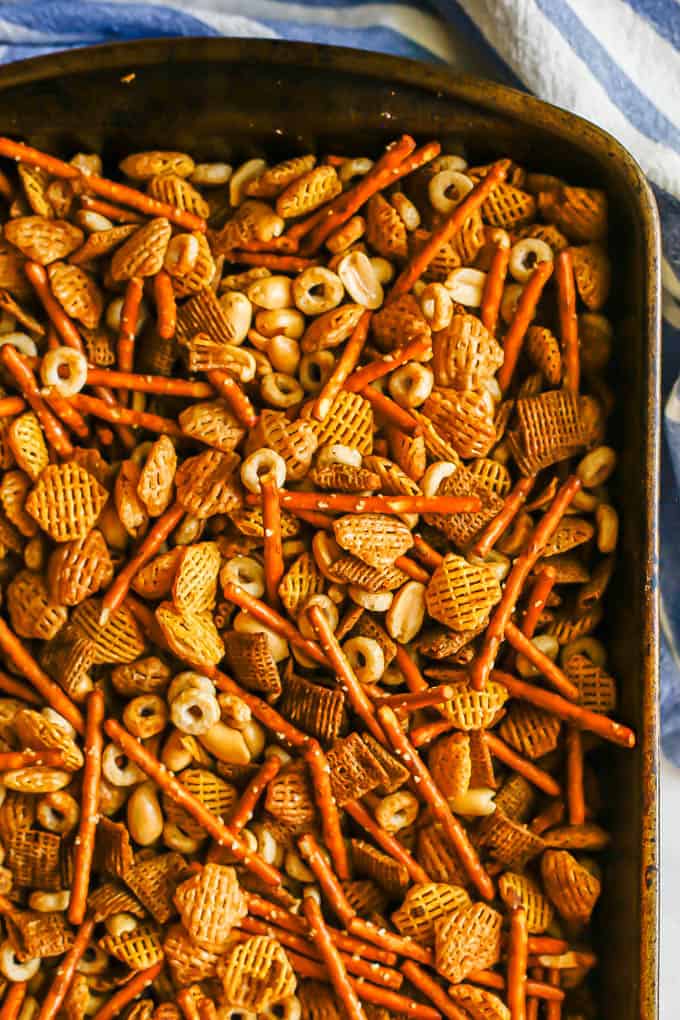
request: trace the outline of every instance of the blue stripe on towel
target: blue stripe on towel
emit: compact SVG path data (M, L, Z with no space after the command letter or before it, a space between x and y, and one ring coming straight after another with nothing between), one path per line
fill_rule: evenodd
M680 6L676 0L624 0L628 5L640 15L648 20L654 27L658 34L672 44L676 49L680 49Z
M112 5L102 2L91 2L75 4L70 0L25 0L20 4L0 3L0 20L12 25L21 26L43 37L38 43L58 48L75 44L81 45L97 42L167 36L216 35L216 31L189 13L169 7L143 3L127 3ZM74 7L78 8L74 18Z

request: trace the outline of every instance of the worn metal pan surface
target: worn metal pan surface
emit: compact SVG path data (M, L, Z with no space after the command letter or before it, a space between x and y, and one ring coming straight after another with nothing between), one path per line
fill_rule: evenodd
M218 39L183 39L106 46L45 57L0 69L0 130L58 154L97 150L111 170L122 155L143 148L185 149L202 158L236 160L256 154L274 158L310 151L373 155L395 136L406 131L423 140L437 137L477 162L506 153L533 170L557 174L575 183L605 187L610 199L616 289L611 304L616 333L613 381L619 401L612 432L620 453L619 496L622 512L621 560L609 603L612 667L621 685L620 718L636 728L640 741L634 753L607 748L600 761L606 776L607 820L615 837L605 863L605 892L595 920L602 964L597 992L601 1020L652 1020L657 1014L657 617L656 602L659 326L659 239L654 199L635 161L615 140L581 119L503 86L417 63L363 52L287 43Z

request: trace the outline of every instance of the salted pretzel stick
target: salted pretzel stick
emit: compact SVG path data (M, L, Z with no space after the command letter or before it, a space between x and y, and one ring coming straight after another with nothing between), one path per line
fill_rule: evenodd
M430 574L408 557L404 555L399 557L395 561L395 565L405 573L412 579L417 581L423 584L427 584L430 580Z
M131 450L135 448L137 444L137 440L134 432L128 425L119 422L114 424L114 428L121 442L126 449ZM94 391L97 397L106 407L110 408L113 413L122 406L116 400L113 394L109 389L99 386L94 386ZM103 429L98 427L97 432L101 436Z
M87 704L85 742L85 761L83 774L79 828L75 844L74 868L68 914L69 922L74 925L81 925L85 916L98 819L103 741L102 727L105 711L104 695L100 687L89 693Z
M551 1000L546 1004L545 1020L561 1020L562 1013L561 1000ZM560 971L555 968L549 968L547 976L549 983L559 990L560 982Z
M564 800L560 799L553 802L530 822L528 827L539 836L551 828L560 825L564 819L566 811Z
M102 214L114 222L127 224L144 222L143 216L130 210L125 209L100 199L96 199L88 195L82 195L80 201L83 208Z
M250 429L254 427L258 418L256 410L247 396L236 381L226 371L219 369L213 369L206 373L210 383L224 400L241 424Z
M368 335L372 314L371 310L366 310L362 315L357 324L333 370L317 397L313 406L312 414L318 421L323 421L330 411L335 400L358 363Z
M443 556L430 546L421 535L414 533L413 537L414 543L414 553L424 565L434 570L443 562Z
M254 239L240 242L237 249L242 252L253 252L294 254L298 251L299 245L295 239L283 234L282 236L272 238L268 241L259 241Z
M424 724L411 730L409 734L409 738L413 746L417 748L428 745L439 736L444 734L455 728L455 724L449 720L444 719L439 721Z
M395 657L395 661L411 694L415 694L429 691L429 686L422 674L415 661L403 645L397 643Z
M482 690L495 661L499 646L504 636L505 630L528 575L538 559L549 539L557 528L562 517L581 485L580 480L575 476L571 476L560 488L555 497L530 536L526 549L514 562L506 581L501 599L495 608L484 636L482 648L470 669L472 684L476 690Z
M311 510L303 510L292 508L288 508L289 512L308 523L317 530L328 531L333 531L333 518L323 513Z
M527 996L527 1020L538 1020L540 1005L540 1000L533 996ZM531 979L539 981L543 981L545 971L542 967L532 967L529 972Z
M0 670L0 691L9 695L39 706L43 704L43 699L31 688L5 673Z
M79 393L70 398L74 407L85 414L89 414L109 422L115 425L120 424L138 427L170 436L180 437L183 433L175 421L158 415L126 408L119 405L111 406L102 399Z
M352 800L343 804L343 808L353 820L372 836L375 842L388 854L406 867L412 880L417 883L426 883L430 881L426 871L418 863L404 846L395 837L380 826L358 801Z
M31 284L47 315L65 345L81 352L84 350L81 336L70 317L65 313L54 297L49 286L47 271L44 266L32 261L27 261L24 265L24 273Z
M257 803L271 781L276 777L281 767L281 759L276 755L270 755L263 763L247 785L229 818L229 826L236 831L243 829L251 820Z
M420 513L439 513L448 514L477 511L481 505L477 496L385 496L381 495L369 496L343 493L294 491L280 490L280 504L287 509L315 510L350 513L376 512L389 514ZM260 502L257 495L253 500L252 494L246 499L247 505L256 505Z
M484 286L480 311L480 317L483 324L493 336L496 332L498 317L507 273L510 254L510 246L498 244L494 252Z
M0 771L19 769L31 766L40 766L52 768L64 768L64 757L62 752L58 750L46 750L38 751L27 749L22 751L0 751Z
M454 237L473 213L481 206L498 184L506 177L509 165L509 160L501 160L493 165L487 174L468 194L439 227L434 230L427 241L407 264L395 282L386 300L388 305L401 296L410 292L413 286L420 278L441 249L445 245Z
M536 475L528 475L519 480L505 499L501 510L483 529L469 549L468 554L483 559L487 557L498 540L506 530L519 512L526 501L535 481Z
M82 923L70 948L60 963L37 1016L37 1020L55 1020L61 1008L74 977L77 966L90 943L96 922L90 918Z
M349 880L351 876L346 846L344 841L338 809L332 790L330 779L330 769L326 756L316 739L310 739L308 747L304 755L309 771L321 822L321 827L324 843L329 852L337 876L342 880Z
M139 316L139 311L143 294L144 282L141 277L132 277L127 284L121 313L117 355L118 368L122 372L132 372L134 365L134 357L136 334Z
M402 972L412 985L431 1001L436 1008L449 1020L468 1020L469 1014L458 1007L441 986L431 975L420 967L411 959L403 963L401 967Z
M604 716L567 700L558 695L520 680L509 674L495 670L492 676L505 686L512 697L529 702L572 724L579 729L594 733L609 741L627 748L634 748L636 741L635 733L631 729Z
M225 599L237 605L298 648L321 665L328 666L328 661L324 653L316 642L304 637L294 625L265 603L250 594L244 589L233 583L229 583L224 586L223 593Z
M162 339L169 340L174 337L176 326L176 301L171 278L165 270L160 270L153 279L153 287L157 313L157 328L158 334Z
M0 1020L17 1020L21 1011L27 992L27 981L9 983L0 1011Z
M524 907L519 905L514 905L510 912L510 929L507 950L507 1000L510 1011L511 1020L526 1020L526 993L528 946L528 929L526 911Z
M506 625L504 636L515 651L529 660L561 695L573 701L578 700L579 693L576 685L572 683L560 668L527 637L523 633L515 624L510 621Z
M526 983L526 994L550 1002L561 1002L564 998L564 991L549 984L528 979ZM503 976L493 971L483 970L477 970L470 973L466 979L472 983L495 990L504 990L507 985Z
M585 821L586 812L584 790L584 760L582 736L577 728L571 726L566 729L566 798L569 825L582 825Z
M346 926L349 932L385 948L389 949L406 958L415 960L427 966L433 966L434 962L433 952L415 943L410 937L398 935L386 929L355 915Z
M48 674L44 672L32 656L24 643L20 641L4 620L0 617L0 651L10 659L24 678L32 685L45 702L65 718L82 735L85 729L83 718L79 710L58 684L52 680Z
M462 825L452 813L447 802L434 781L428 769L402 730L396 715L391 708L381 707L378 711L378 719L386 734L391 745L411 774L417 785L418 793L429 806L434 819L440 823L459 856L461 864L474 885L485 899L491 899L495 893L493 883L480 861L478 855Z
M278 589L285 570L283 555L281 524L281 506L279 498L279 491L274 474L271 472L261 479L261 499L264 539L263 557L264 561L265 587L267 602L271 607L276 609L280 607L280 601Z
M115 1020L122 1012L125 1006L142 993L145 988L152 984L163 968L165 962L162 960L146 969L136 972L130 981L116 991L104 1006L94 1015L93 1020Z
M397 694L389 695L380 693L375 699L376 704L392 708L398 712L411 713L421 709L438 706L453 699L456 693L454 688L446 684L442 684L428 689L407 694Z
M360 392L371 383L385 376L398 367L410 361L422 361L426 355L431 354L432 346L431 340L422 338L414 340L402 347L398 348L381 358L371 362L353 373L347 380L343 388L350 392Z
M102 601L99 622L101 626L105 626L112 615L120 606L127 596L131 584L138 571L156 555L160 548L177 526L184 514L184 509L178 502L174 502L156 521L151 529L147 534L134 555L116 576L107 591Z
M0 417L7 417L17 415L23 412L26 407L25 400L17 396L10 396L8 397L0 398Z
M102 385L118 389L130 390L138 392L199 399L205 399L214 396L214 389L209 383L154 375L140 374L129 371L120 371L107 369L89 368L87 379L89 385Z
M32 371L28 367L15 347L10 344L5 344L0 351L0 358L4 367L9 371L18 387L38 418L46 439L60 457L65 458L72 456L73 452L73 447L61 422L48 408L40 393Z
M580 371L578 325L576 310L576 298L572 256L568 248L558 254L556 261L556 276L557 298L560 332L564 368L563 372L565 388L573 393L579 393Z
M554 567L548 565L543 567L537 575L533 586L529 594L521 626L522 633L528 638L532 637L539 620L555 582L556 572Z
M410 435L416 434L420 429L420 425L415 418L379 390L372 386L366 386L360 393L368 401L376 412L388 423Z
M549 796L554 797L559 797L562 791L560 786L552 776L513 750L502 740L490 731L482 731L484 739L492 755L507 765Z
M81 439L88 439L90 435L90 430L83 416L70 404L68 399L63 397L54 390L45 388L41 394L46 404L65 425Z
M297 843L300 853L314 874L323 893L334 912L347 928L349 922L355 915L355 911L347 899L338 879L322 854L316 839L312 833L306 833L298 839Z
M255 252L240 250L230 250L228 254L228 261L239 264L257 267L265 267L280 273L300 273L307 269L319 265L318 260L290 254L280 254L273 252Z
M336 993L342 1005L344 1014L351 1020L366 1020L366 1014L353 986L350 982L341 956L332 941L318 903L312 896L306 895L303 899L303 911L310 927L310 935L319 952Z
M512 320L503 341L504 360L496 377L502 393L508 389L520 354L526 333L534 317L537 305L545 286L553 271L552 260L537 263L529 280L522 291Z
M530 935L528 938L528 950L530 954L562 954L568 951L569 945L566 940L547 936Z
M372 735L381 743L385 744L385 737L374 713L373 705L356 676L333 631L327 618L319 605L307 609L307 615L318 637L323 653L334 669L340 687L345 693L353 710L358 716Z
M107 735L119 746L126 756L136 763L173 801L188 812L220 846L227 846L237 860L255 875L269 885L278 886L282 880L280 872L267 863L242 840L241 836L208 810L202 801L188 791L165 766L152 755L146 747L115 720L109 718L104 725Z

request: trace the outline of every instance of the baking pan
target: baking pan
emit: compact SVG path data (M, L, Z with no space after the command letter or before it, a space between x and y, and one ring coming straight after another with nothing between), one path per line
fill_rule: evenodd
M84 49L27 61L0 69L0 130L57 154L99 150L110 172L122 155L144 148L186 149L199 158L237 160L258 154L275 159L309 150L371 156L397 135L407 131L421 140L441 139L445 150L463 152L475 163L506 153L530 169L561 175L573 183L603 187L609 194L616 289L609 304L616 336L612 378L619 400L612 431L620 456L618 495L622 518L620 566L609 597L611 664L620 686L619 718L636 728L640 741L634 753L608 748L602 753L607 822L613 834L612 848L604 860L604 893L594 921L602 964L596 988L600 1020L653 1020L657 1015L657 608L656 604L659 335L659 247L657 215L651 192L634 160L616 141L587 122L516 91L483 80L450 75L443 69L364 52L289 43L219 39L184 39L141 42Z

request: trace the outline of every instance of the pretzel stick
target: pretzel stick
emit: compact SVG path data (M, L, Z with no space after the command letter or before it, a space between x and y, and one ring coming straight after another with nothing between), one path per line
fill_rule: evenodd
M32 766L39 766L51 768L64 768L64 754L58 750L45 750L39 751L27 749L22 751L0 751L0 771L19 769Z
M129 560L110 585L102 601L99 620L100 626L105 626L114 612L118 609L127 596L131 583L138 572L154 557L168 537L177 526L184 514L184 509L178 502L174 502L156 521L141 543L134 556Z
M399 935L355 915L350 920L347 926L349 932L394 952L409 959L413 959L428 966L433 966L434 960L432 952L416 943L408 937Z
M506 177L509 166L509 160L501 160L493 165L487 174L467 195L438 228L434 230L427 241L404 268L394 284L385 303L390 304L399 297L410 292L413 286L420 278L441 249L445 245L454 237L473 213L481 206L498 184Z
M379 390L372 386L366 386L360 393L370 403L375 411L390 424L410 435L416 434L422 428L415 418Z
M570 726L566 732L566 799L569 825L583 825L586 813L583 781L584 761L582 736L577 728Z
M330 411L335 400L358 363L368 335L372 314L371 310L366 310L362 315L357 324L331 374L319 393L313 406L312 414L318 421L323 421Z
M250 849L237 832L228 826L208 810L202 801L188 791L164 765L154 757L144 745L115 720L109 718L104 727L108 735L135 764L147 775L177 804L188 812L220 846L227 846L239 862L268 885L277 886L282 882L281 874Z
M14 396L0 398L0 417L6 417L18 415L23 412L26 407L26 402L20 397Z
M10 676L0 670L0 691L11 696L28 702L31 704L41 706L44 700L36 694L35 691L15 678Z
M414 552L420 561L433 570L437 568L442 562L444 557L428 544L421 535L416 533L413 535L414 545Z
M449 720L444 719L439 721L424 724L411 730L409 734L409 738L413 746L417 748L428 745L439 736L455 728L455 724Z
M564 819L566 811L564 801L560 799L553 802L530 822L528 827L539 836L551 828L560 824Z
M318 903L312 896L306 895L303 899L303 911L310 927L310 935L318 949L338 998L342 1004L344 1014L351 1020L366 1020L366 1015L353 986L349 981L346 969L340 954L334 945L331 939Z
M90 431L86 421L80 413L73 408L69 401L53 389L44 388L41 395L47 405L62 422L81 439L89 439Z
M116 991L108 1001L94 1014L93 1020L115 1020L120 1014L125 1006L143 992L145 988L152 984L163 968L165 962L162 960L146 969L136 972L132 978L121 988Z
M561 1000L552 1000L547 1003L545 1014L545 1020L560 1020L562 1015ZM549 983L559 989L560 981L560 971L555 968L549 968L547 977Z
M526 911L523 906L516 905L511 908L510 915L510 930L507 951L507 999L510 1010L511 1020L526 1020L526 992L528 945L528 929Z
M328 531L333 531L333 518L323 513L311 510L302 510L288 507L288 511L300 519L308 523L317 530Z
M121 313L117 354L118 366L121 372L132 372L134 365L134 357L136 333L139 317L139 311L143 294L144 280L139 277L132 277L127 284Z
M131 450L136 447L137 443L134 431L124 423L118 423L113 425L118 435L120 440L127 449ZM121 408L111 391L104 387L96 386L93 390L101 402L113 412ZM101 428L97 431L101 433Z
M32 372L25 363L16 348L9 344L5 344L0 351L0 358L4 367L8 370L37 417L39 421L47 441L61 458L71 457L73 453L73 447L61 423L49 409L43 400Z
M397 665L411 694L416 694L429 691L429 687L415 661L407 651L403 645L397 644L396 648L395 659Z
M412 360L417 361L425 360L426 355L431 355L432 347L431 339L419 338L402 347L396 349L384 357L371 362L353 373L346 381L344 389L350 392L360 392L370 384L390 373L398 367Z
M53 296L49 285L47 272L44 266L32 261L27 261L24 265L24 273L31 284L49 319L66 346L72 347L82 353L84 349L81 337L73 322Z
M328 621L320 606L316 605L307 609L307 615L318 637L323 652L335 671L340 688L344 691L353 710L373 736L381 743L385 743L384 735L380 726L375 717L373 705L359 682Z
M530 954L542 954L546 953L553 954L562 954L567 952L569 945L566 940L547 936L530 935L528 938L528 950Z
M505 499L501 511L483 528L468 551L468 555L486 559L496 542L507 529L523 506L531 490L536 478L535 474L523 477L519 480Z
M529 594L526 607L522 621L521 631L528 638L532 637L550 594L555 583L556 573L554 567L548 565L543 567L537 575L533 586Z
M480 317L483 324L492 335L496 334L497 324L510 257L510 247L499 244L494 252L484 286L480 311Z
M257 413L251 402L239 385L227 372L221 369L213 369L206 373L210 383L225 401L240 423L249 429L253 428L257 422Z
M175 334L176 324L176 301L171 278L165 270L160 270L153 279L153 286L157 312L157 332L162 339L171 340Z
M160 648L170 651L154 612L144 603L128 592L125 598L124 603L130 610L141 627L150 640Z
M73 405L78 410L85 414L89 414L115 424L120 424L133 426L168 435L178 437L182 436L181 430L174 420L149 413L126 408L119 405L111 406L104 400L79 393L70 398Z
M353 513L374 512L398 515L408 513L439 513L448 514L477 511L481 505L478 496L436 496L428 497L420 495L408 496L366 496L344 493L316 492L280 490L280 504L286 509L317 510L334 512ZM257 505L260 501L256 494L249 494L246 500L247 505Z
M100 199L96 199L88 195L82 195L80 200L82 208L100 213L115 222L127 224L144 222L143 216L130 210L124 209Z
M182 1012L185 1020L202 1020L198 1008L198 994L200 991L199 986L193 985L181 989L177 995L177 1003Z
M515 650L529 660L561 695L573 701L578 700L579 694L578 689L568 678L561 669L510 621L506 625L504 636Z
M549 796L558 798L561 794L561 788L552 776L529 761L509 747L505 742L489 731L482 731L484 739L492 755L507 765Z
M557 304L558 310L562 351L564 362L564 387L572 393L578 393L580 380L578 321L576 311L576 298L572 256L568 248L558 254L556 261Z
M308 766L320 817L324 844L328 850L336 873L340 880L349 880L351 876L346 846L344 841L338 809L332 790L330 779L330 768L326 756L317 741L311 738L304 756Z
M349 921L355 916L355 911L347 899L338 879L322 854L316 839L312 833L305 833L297 842L300 853L314 874L325 897L333 910L347 929Z
M391 707L397 712L411 713L424 708L436 707L455 698L455 689L449 685L443 684L422 691L418 691L408 694L397 694L389 695L381 693L374 699L378 705Z
M449 1020L468 1020L469 1014L460 1009L447 994L441 986L433 977L412 961L408 960L403 963L401 967L402 972L412 985L431 1001L436 1008Z
M498 650L514 608L527 578L545 546L558 526L561 519L576 493L581 487L580 479L572 475L559 489L554 499L533 531L524 552L516 558L507 578L501 599L495 608L485 634L482 648L469 670L473 686L476 690L482 690L495 661Z
M356 823L368 832L383 850L407 869L412 880L417 883L426 883L430 881L429 877L426 872L411 855L407 849L391 834L381 827L357 800L351 800L343 805L344 809Z
M281 740L296 749L305 749L308 745L310 738L285 719L271 706L250 692L242 688L234 681L225 674L213 668L205 671L220 690L235 695L247 704L255 718Z
M54 1020L59 1012L73 980L77 966L88 947L94 931L95 923L91 917L82 923L71 946L57 968L54 978L43 1001L36 1020Z
M529 702L570 723L579 729L594 733L606 740L627 748L633 748L636 743L635 733L631 729L604 716L573 703L551 692L524 682L509 674L496 670L492 676L505 686L512 697Z
M85 740L85 760L82 783L81 806L78 835L75 841L75 859L68 915L70 923L76 926L82 924L85 916L98 820L103 740L102 726L105 712L104 696L101 688L97 688L88 695Z
M433 817L440 822L448 838L456 850L462 865L474 885L485 899L491 899L494 894L493 883L481 863L476 851L462 825L452 813L446 800L439 790L429 771L403 731L393 710L386 707L379 707L378 717L391 745L411 774L421 797L429 806Z
M508 389L520 354L526 333L534 317L537 305L545 286L553 271L553 261L545 261L537 263L528 282L522 291L512 320L503 341L504 360L496 377L502 393Z
M527 980L526 985L526 994L549 1002L554 1001L561 1002L564 998L564 992L560 989L542 982ZM467 980L483 987L499 990L504 990L507 985L503 976L492 971L476 970L467 975Z
M197 399L205 399L214 396L214 389L209 383L154 375L140 374L127 371L93 368L89 368L87 379L89 385L101 385L138 392Z
M430 574L408 557L403 555L395 559L395 565L405 573L412 579L421 583L427 585L430 580Z
M228 254L228 260L234 263L258 267L265 267L280 273L300 273L319 264L318 260L294 255L263 252L253 252L241 250L230 250Z
M4 620L0 617L0 651L10 659L24 678L32 685L45 702L66 719L80 735L84 734L84 722L80 711L57 683L53 681L49 675L45 673L31 655L24 643L20 641Z
M328 666L328 661L325 655L317 643L304 637L294 625L265 603L250 594L242 588L231 582L224 586L223 593L225 599L237 605L271 629L297 647L316 662L324 666Z
M21 1011L27 992L27 981L11 982L7 988L0 1012L0 1020L17 1020Z
M243 829L251 820L257 803L271 781L276 777L281 767L281 759L276 755L270 755L263 763L247 785L229 818L229 826L236 831Z
M253 252L295 254L298 250L299 246L296 240L286 235L278 237L274 237L267 241L261 241L253 239L241 241L238 246L239 252ZM225 254L229 255L234 249L229 249Z
M281 507L279 499L279 490L273 471L261 479L261 498L264 540L263 555L264 559L265 588L267 601L270 606L277 609L281 606L278 589L285 570L283 555L281 527Z

